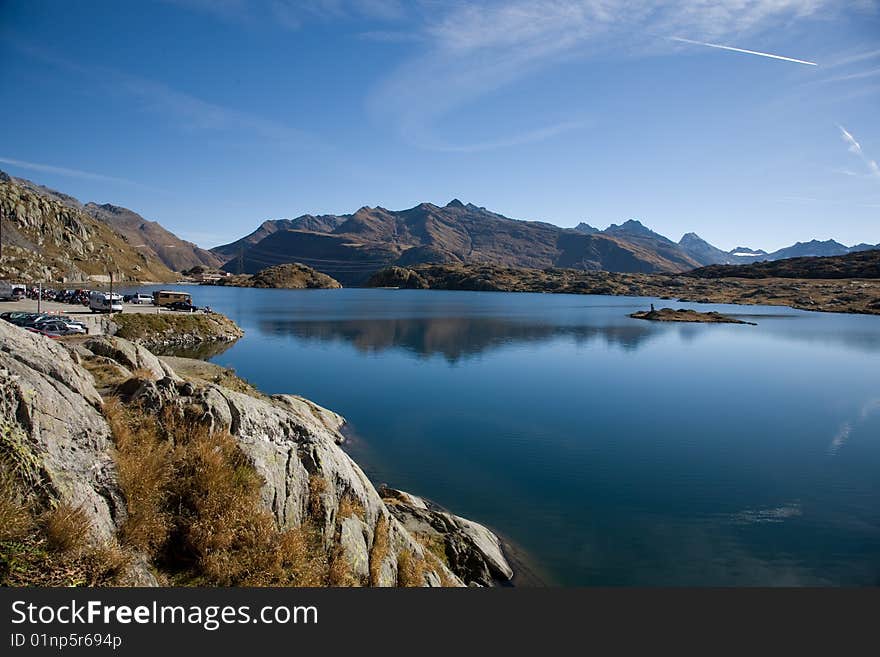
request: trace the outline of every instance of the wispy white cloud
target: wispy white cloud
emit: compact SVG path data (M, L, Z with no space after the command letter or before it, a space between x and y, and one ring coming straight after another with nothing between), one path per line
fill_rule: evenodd
M880 165L874 160L868 157L864 152L861 145L851 133L845 129L842 125L838 125L843 140L848 146L848 150L862 160L868 171L870 177L880 179Z
M384 21L398 20L406 14L406 4L401 0L163 0L168 4L205 14L224 22L253 27L269 25L288 30L298 30L311 20L322 21L355 18L363 18Z
M312 134L279 121L267 118L239 109L218 104L174 88L160 82L132 75L104 66L89 66L66 59L47 49L27 42L11 40L12 46L29 56L68 73L87 79L112 94L125 94L136 99L143 110L152 112L162 117L170 124L184 130L199 130L231 133L268 140L281 147L308 147L314 149L324 148L324 144Z
M823 68L834 68L853 64L876 58L880 58L880 49L873 49L875 50L864 51L853 54L844 55L831 58L828 63L823 63Z
M600 54L666 54L682 48L666 38L675 35L686 35L702 43L717 44L749 38L749 42L764 45L772 42L771 30L802 19L828 16L846 5L840 0L740 0L724 3L677 0L633 2L606 0L512 0L435 5L418 32L425 44L411 60L404 63L373 89L366 105L376 117L396 126L405 141L428 148L440 141L433 134L441 119L465 104L469 104L560 61ZM485 144L510 144L512 138L486 135ZM750 53L807 63L814 63L764 51ZM455 147L465 151L467 145Z
M358 37L365 40L383 43L408 43L425 41L425 36L417 32L394 30L376 30L372 31L361 32Z
M269 119L243 111L210 102L184 92L176 90L162 83L126 75L118 74L116 87L139 99L145 109L173 118L176 123L183 128L197 130L235 132L248 134L283 145L307 144L316 145L316 140L309 133L289 126L281 122Z
M880 76L880 68L875 68L873 69L865 70L852 73L838 75L820 79L814 83L818 84L848 81Z
M152 189L140 183L126 178L113 176L77 169L27 161L6 157L0 157L0 163L19 168L68 177L133 186L148 189Z
M880 201L874 203L857 201L849 198L821 198L805 196L786 196L778 199L779 202L790 203L815 203L835 205L874 208L880 208ZM863 177L864 175L845 170L839 170L836 172L847 175Z
M539 128L518 133L512 136L500 139L456 145L433 141L425 141L418 144L423 147L440 152L448 152L469 153L485 151L539 142L584 127L587 122L583 121L572 120L564 121Z

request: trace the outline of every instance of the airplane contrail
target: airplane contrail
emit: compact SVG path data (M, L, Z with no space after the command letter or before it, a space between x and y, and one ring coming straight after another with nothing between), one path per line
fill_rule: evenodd
M792 58L774 54L756 51L699 41L678 37L668 37L669 39L680 42L737 52L756 55L776 59L814 66L819 66L814 62Z

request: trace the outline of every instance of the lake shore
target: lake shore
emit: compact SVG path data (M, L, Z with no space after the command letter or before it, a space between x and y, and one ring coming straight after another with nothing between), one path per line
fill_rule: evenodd
M485 291L656 297L691 303L712 303L746 305L776 305L821 312L865 314L880 314L880 279L752 278L707 278L678 274L644 274L564 269L532 269L491 266L425 265L410 268L392 267L378 272L368 283L368 287L394 287L417 289Z

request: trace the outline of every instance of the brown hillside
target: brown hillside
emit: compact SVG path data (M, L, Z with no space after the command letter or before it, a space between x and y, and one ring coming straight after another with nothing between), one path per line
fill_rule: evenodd
M0 262L0 277L23 282L41 281L58 283L84 281L91 278L98 280L112 272L118 281L169 281L177 278L163 263L138 251L125 238L110 227L81 210L27 188L0 171L0 218L2 222L3 256Z

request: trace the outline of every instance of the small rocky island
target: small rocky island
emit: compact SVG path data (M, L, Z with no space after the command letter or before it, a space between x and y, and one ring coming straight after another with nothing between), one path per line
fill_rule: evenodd
M298 289L337 289L343 287L337 280L304 264L293 262L268 267L254 274L242 274L229 276L215 280L210 284L225 286L261 288Z
M714 311L706 312L701 312L690 309L681 309L663 308L659 310L655 310L652 305L650 310L636 312L628 315L633 318L653 321L670 322L715 323L721 323L744 324L757 325L753 322L749 322L729 317Z

